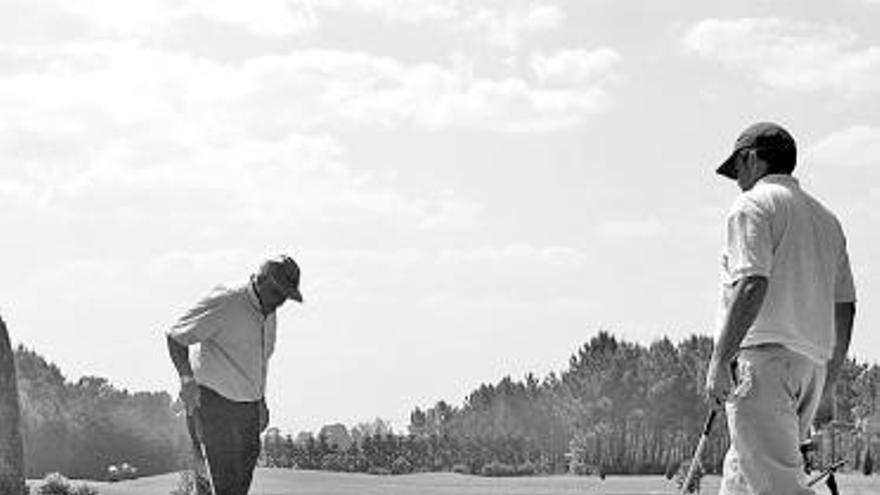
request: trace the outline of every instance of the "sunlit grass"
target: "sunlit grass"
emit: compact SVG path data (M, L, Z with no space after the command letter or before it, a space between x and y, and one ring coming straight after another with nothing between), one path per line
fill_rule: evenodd
M548 476L509 478L487 478L449 473L432 473L397 476L378 476L359 474L260 469L256 474L250 495L576 495L671 495L677 493L674 484L661 476L609 476L603 481L596 477ZM175 473L117 483L94 483L102 495L167 495L177 486L179 475ZM880 476L866 477L855 473L838 476L841 493L845 495L875 495L880 493ZM708 495L717 494L718 476L709 476L703 479L702 493ZM823 485L816 490L818 495L828 494Z

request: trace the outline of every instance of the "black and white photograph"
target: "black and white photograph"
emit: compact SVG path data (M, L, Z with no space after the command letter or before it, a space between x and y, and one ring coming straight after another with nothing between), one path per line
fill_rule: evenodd
M880 0L710 2L693 0L0 0L0 495L880 495L880 257Z

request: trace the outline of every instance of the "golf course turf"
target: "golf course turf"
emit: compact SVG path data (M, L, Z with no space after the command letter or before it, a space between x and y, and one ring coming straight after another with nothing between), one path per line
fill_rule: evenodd
M609 476L603 481L596 477L546 476L511 478L488 478L447 473L430 473L396 476L377 476L373 475L273 469L257 469L250 495L576 495L632 495L677 494L675 484L661 476ZM102 495L168 495L177 485L179 474L172 473L116 483L95 482L90 484ZM880 476L867 477L856 474L838 475L841 495L880 495ZM718 492L718 476L709 476L703 479L702 494L713 495ZM818 486L817 495L828 493L824 486Z

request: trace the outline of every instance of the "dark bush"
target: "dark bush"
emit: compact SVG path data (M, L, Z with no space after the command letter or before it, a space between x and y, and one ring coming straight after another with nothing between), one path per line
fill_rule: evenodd
M397 475L402 474L410 474L413 470L412 464L410 462L405 456L399 456L393 461L391 469L392 473Z
M83 483L72 485L70 481L64 476L59 473L50 473L37 485L34 493L37 495L98 495L99 492L91 486Z
M321 461L321 469L325 471L329 471L344 472L349 470L344 456L340 454L331 453L324 456Z
M493 461L483 466L481 473L482 476L493 477L504 477L515 476L517 472L514 466L496 461Z
M537 470L536 465L529 461L526 462L516 467L516 474L522 476L532 476L536 474Z
M351 455L353 454L346 455L346 464L349 472L366 472L369 467L369 463L365 455L361 453Z
M471 469L468 465L460 463L456 463L452 468L452 472L454 472L460 474L473 474Z
M42 481L37 487L36 492L37 495L72 495L72 488L68 479L59 473L51 473L46 475Z
M377 475L391 475L392 471L386 468L379 466L371 466L367 471L368 474Z

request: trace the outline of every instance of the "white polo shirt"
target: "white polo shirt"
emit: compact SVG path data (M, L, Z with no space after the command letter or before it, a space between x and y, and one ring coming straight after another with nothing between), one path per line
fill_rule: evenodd
M768 175L759 180L754 187L737 198L727 217L725 241L722 252L722 307L718 318L723 319L729 306L733 285L745 276L762 275L769 279L766 296L757 318L744 337L741 347L770 343L781 344L822 364L831 358L835 340L834 303L855 301L855 289L843 231L838 219L825 207L801 189L797 180L789 175Z
M196 381L214 390L230 400L242 402L260 400L265 396L268 360L274 350L276 335L276 319L274 313L264 318L260 310L259 301L250 284L236 289L218 287L185 314L167 331L167 335L184 345L195 345L190 357Z

